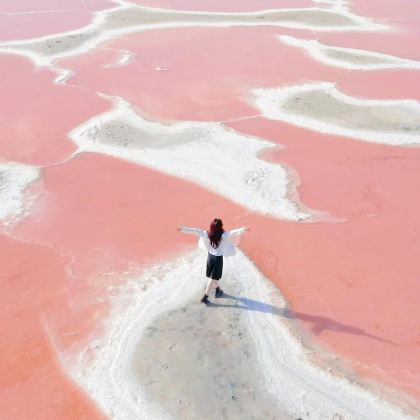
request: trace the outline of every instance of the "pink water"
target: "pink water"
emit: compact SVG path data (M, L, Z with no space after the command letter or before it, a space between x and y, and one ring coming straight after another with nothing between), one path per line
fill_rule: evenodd
M215 29L203 28L190 28L160 31L152 31L116 40L107 44L108 49L100 49L80 57L62 60L59 64L76 72L70 83L112 95L122 96L152 117L167 120L186 120L219 121L237 117L257 114L256 110L248 103L251 88L274 86L308 80L322 80L333 81L343 78L348 73L344 70L325 66L310 59L300 50L279 42L274 36L281 31L269 27L259 28L236 28ZM117 50L128 49L137 57L131 65L103 69L107 63L113 63L118 57ZM294 34L303 32L284 29L282 33ZM157 67L165 68L169 71L156 71Z
M403 390L419 399L420 346L418 273L420 269L420 224L418 216L420 204L416 198L420 183L417 173L420 161L420 150L367 144L349 139L323 135L281 123L258 119L228 125L247 134L260 136L286 146L286 149L270 153L266 158L272 161L285 163L298 171L302 183L299 190L302 201L313 208L323 209L346 222L301 224L277 222L253 216L252 224L259 228L243 241L244 249L265 273L278 284L291 302L297 316L318 341L346 356L354 368L399 390Z
M37 165L45 165L59 162L69 157L77 149L67 134L71 129L97 114L110 109L110 104L93 93L52 84L56 74L48 69L35 69L33 65L28 59L13 55L0 54L0 73L1 87L0 106L2 110L0 114L1 139L0 146L1 159Z

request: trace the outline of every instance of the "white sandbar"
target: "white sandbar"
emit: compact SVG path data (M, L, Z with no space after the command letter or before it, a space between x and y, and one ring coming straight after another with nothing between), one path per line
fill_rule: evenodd
M381 100L359 99L345 95L338 90L333 83L320 82L279 88L257 89L253 91L254 96L251 100L255 106L266 118L283 121L320 132L350 137L370 142L394 145L405 145L412 146L420 144L420 103L413 100Z
M238 133L219 123L189 122L166 124L148 121L136 114L124 100L118 100L114 110L95 117L73 130L70 135L80 148L80 152L97 152L114 156L144 165L167 174L197 183L237 203L250 210L289 220L299 220L308 218L313 212L307 209L301 211L302 205L291 202L289 192L293 186L286 169L280 165L267 162L257 157L261 151L276 146L268 141Z
M277 38L284 43L304 49L310 56L323 63L332 66L354 70L374 70L402 68L413 69L420 69L420 61L406 59L395 56L366 50L337 47L325 45L315 40L306 40L284 35L281 35Z

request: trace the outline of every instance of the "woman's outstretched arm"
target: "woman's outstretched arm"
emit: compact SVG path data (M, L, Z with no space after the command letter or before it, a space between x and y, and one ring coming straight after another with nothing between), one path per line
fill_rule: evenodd
M179 226L177 230L184 233L191 234L192 234L199 237L205 237L206 235L206 231L200 230L200 229L182 226Z
M235 229L234 229L227 232L230 237L238 236L246 232L247 231L249 231L249 228L247 227L243 227Z

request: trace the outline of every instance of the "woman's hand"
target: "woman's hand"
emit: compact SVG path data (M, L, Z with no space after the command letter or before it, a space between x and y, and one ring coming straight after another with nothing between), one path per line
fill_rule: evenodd
M251 230L250 229L249 227L248 227L244 227L244 228L246 232Z

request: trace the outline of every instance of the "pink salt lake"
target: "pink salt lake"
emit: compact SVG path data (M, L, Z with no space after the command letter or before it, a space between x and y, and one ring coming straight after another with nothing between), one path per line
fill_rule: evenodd
M418 149L376 145L341 137L324 135L261 118L228 124L238 131L269 139L287 147L263 156L267 159L291 166L300 175L299 199L310 207L330 212L346 222L290 223L253 214L200 187L114 158L91 154L70 158L76 149L65 133L90 117L108 109L111 104L95 95L96 91L124 97L152 118L167 120L195 120L220 121L258 113L247 100L250 88L296 84L306 80L337 81L346 94L369 98L418 97L417 72L400 71L384 72L351 72L348 82L343 78L348 72L319 64L295 48L283 45L272 36L279 33L311 38L313 32L266 28L205 29L199 28L149 32L112 41L108 46L132 51L138 58L130 66L103 68L117 58L113 51L102 49L59 63L77 72L69 83L83 88L53 85L55 75L47 70L35 70L27 59L1 55L1 89L2 113L0 158L42 166L42 178L32 188L40 195L27 217L7 234L0 235L4 292L1 312L7 328L1 347L2 364L0 402L6 418L28 418L36 411L40 418L86 419L103 418L102 413L70 379L60 361L57 350L79 352L94 334L99 334L109 308L109 285L119 286L120 280L104 273L123 271L132 263L142 265L174 255L188 248L190 239L176 235L174 227L182 223L205 226L213 214L223 214L227 225L248 224L252 230L241 246L262 271L280 287L309 338L344 357L348 365L364 376L420 399L420 357L419 294L418 281L420 239L419 212ZM357 35L353 46L349 34L320 35L334 45L335 39L350 47L361 48ZM356 2L357 13L383 18L379 1L363 11ZM396 53L399 44L383 41L381 52ZM400 55L414 59L412 50L402 43ZM375 46L381 44L378 34L363 34L360 39L375 38ZM93 11L105 7L107 2L91 3ZM189 7L188 2L173 2L168 6ZM413 34L408 28L404 36L414 43ZM167 72L155 72L158 66L169 68ZM393 40L393 34L383 34L385 40ZM209 203L198 216L203 202Z

